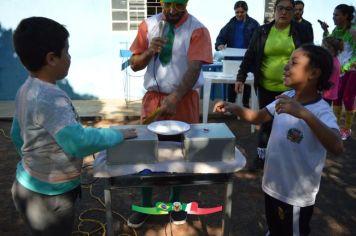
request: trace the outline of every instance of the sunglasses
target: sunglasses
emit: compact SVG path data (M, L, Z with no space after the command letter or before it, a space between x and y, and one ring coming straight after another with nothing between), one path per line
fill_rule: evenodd
M186 4L172 3L162 3L161 1L161 5L164 11L165 10L169 10L173 9L179 12L182 12L186 10Z

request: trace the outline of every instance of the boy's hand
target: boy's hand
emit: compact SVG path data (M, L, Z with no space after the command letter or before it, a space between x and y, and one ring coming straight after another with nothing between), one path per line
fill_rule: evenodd
M275 109L277 113L277 114L286 113L298 118L303 118L303 115L306 109L300 103L293 99L285 95L280 95L275 98L279 101L276 102Z
M214 105L213 112L216 112L223 113L227 112L231 112L233 109L234 104L227 102L223 101L219 101Z
M123 134L124 138L125 139L129 139L137 137L137 134L136 129L130 128L128 129L120 129L119 131Z

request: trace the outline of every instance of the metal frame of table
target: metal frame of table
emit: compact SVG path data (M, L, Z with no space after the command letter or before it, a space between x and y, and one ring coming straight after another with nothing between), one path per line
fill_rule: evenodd
M147 176L133 175L122 176L106 178L106 183L104 191L106 214L108 236L114 236L113 225L111 189L115 189L137 187L171 186L186 186L220 184L225 184L226 186L224 208L222 223L222 231L224 236L228 236L230 233L230 228L231 214L232 202L233 180L232 178L234 173L203 174L186 173L182 174L160 173L156 173Z

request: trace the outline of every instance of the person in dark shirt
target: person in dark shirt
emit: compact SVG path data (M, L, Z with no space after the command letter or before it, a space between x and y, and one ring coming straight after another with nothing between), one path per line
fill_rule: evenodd
M294 14L294 21L295 21L302 24L306 33L308 38L308 42L313 42L314 40L313 30L312 25L309 21L306 20L302 17L304 12L304 2L302 1L295 1Z
M247 14L248 10L248 4L244 1L237 1L234 6L235 16L231 18L229 22L221 29L215 43L215 49L218 51L225 49L226 47L233 48L247 48L255 29L259 27L259 23L254 19ZM251 89L250 85L245 85L243 96L243 104L245 107L249 107L249 101ZM228 102L235 102L236 98L236 93L233 85L228 85ZM236 67L236 72L238 69Z

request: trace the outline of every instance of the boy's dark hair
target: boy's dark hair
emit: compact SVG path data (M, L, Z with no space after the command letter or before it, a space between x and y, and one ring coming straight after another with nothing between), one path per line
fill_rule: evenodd
M337 56L343 51L344 47L344 43L342 39L334 36L328 36L323 39L322 44L326 45L332 48L335 54L331 56Z
M320 46L317 46L313 44L305 44L300 47L304 52L305 50L306 55L309 59L309 66L313 69L319 69L320 71L320 75L318 79L317 86L318 91L321 91L329 89L332 85L332 83L330 83L330 77L332 73L333 67L333 58L331 54L324 48Z
M303 5L304 8L304 2L299 0L297 0L297 2L296 0L294 4L297 5Z
M236 10L238 8L242 8L246 11L248 11L248 6L246 2L244 1L237 1L234 6L234 10Z
M56 56L61 57L61 50L65 47L65 43L69 36L69 32L65 28L64 26L53 20L47 18L41 17L31 17L21 20L21 21L14 32L13 37L13 42L15 50L20 59L23 64L28 70L32 72L36 72L44 66L46 62L45 60L48 53L53 52Z

